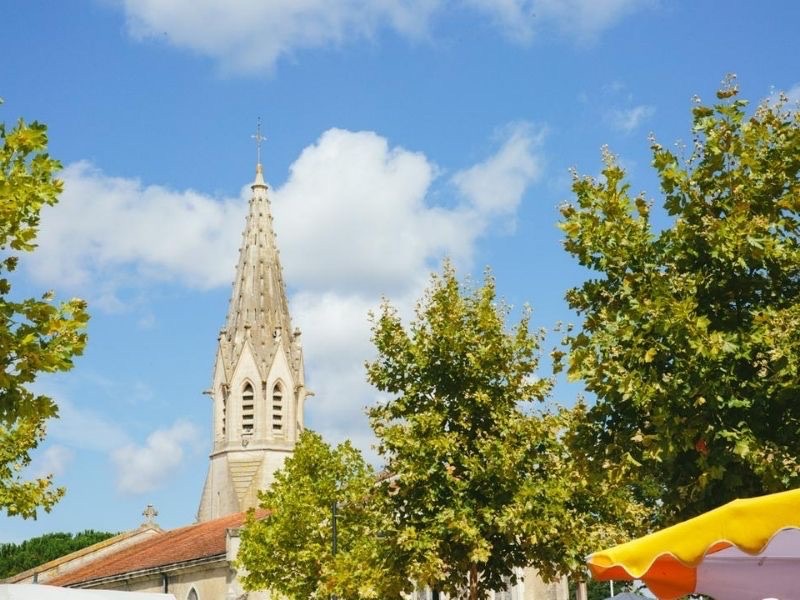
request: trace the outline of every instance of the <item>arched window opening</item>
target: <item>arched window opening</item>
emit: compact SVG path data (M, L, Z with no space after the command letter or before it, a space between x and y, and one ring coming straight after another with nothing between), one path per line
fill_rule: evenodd
M283 389L280 383L276 383L273 389L272 396L272 426L273 434L283 434Z
M189 592L187 596L187 600L199 600L199 596L194 588L192 588Z
M243 387L242 396L242 429L243 433L252 433L254 428L254 393L252 384L248 383Z

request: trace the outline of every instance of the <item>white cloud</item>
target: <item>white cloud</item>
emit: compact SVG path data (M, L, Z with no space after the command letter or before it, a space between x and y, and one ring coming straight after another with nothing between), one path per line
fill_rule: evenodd
M534 30L537 2L530 0L467 0L467 4L487 14L504 33L513 40L524 43L530 41L534 34Z
M294 285L304 289L332 289L380 293L393 293L419 275L431 261L445 254L461 258L468 257L477 229L468 210L458 208L450 210L431 205L427 195L437 169L424 155L399 148L390 148L387 140L372 132L355 132L333 129L324 133L316 143L306 148L291 168L289 180L275 192L274 214L284 266Z
M610 111L608 115L608 120L613 127L625 133L629 133L635 130L644 122L652 117L655 113L655 107L646 105L640 105L625 109L618 109Z
M35 460L33 468L36 477L44 477L52 474L56 478L64 474L68 465L72 462L75 456L75 452L70 448L55 444L47 447Z
M636 11L654 4L654 0L536 0L534 4L535 18L547 22L553 22L563 31L584 42L589 42L595 39L599 34L615 25L619 21ZM518 5L524 0L517 0Z
M57 206L43 211L37 250L27 260L30 273L38 281L57 284L59 288L71 291L92 288L92 297L106 308L115 309L121 306L115 290L144 280L177 281L196 288L214 287L229 281L236 248L236 237L229 234L243 223L246 205L239 199L215 200L192 191L176 192L160 186L144 186L136 180L108 176L87 162L80 162L68 166L61 175L64 182L64 191Z
M164 39L173 45L218 59L224 67L236 71L252 71L272 67L279 58L299 50L341 45L364 39L373 39L386 29L415 39L425 35L434 27L436 17L447 18L448 11L458 9L457 4L441 0L248 0L226 3L215 0L123 0L121 4L127 16L129 32L136 38ZM653 0L467 0L463 3L488 16L508 38L520 42L528 42L539 29L555 24L562 31L581 40L591 39L640 7L651 4Z
M365 380L364 361L373 355L367 312L377 309L383 293L407 316L443 255L449 255L468 267L476 241L496 219L512 218L526 190L541 176L543 159L540 153L541 133L528 123L518 123L504 129L499 149L482 162L456 173L449 180L457 198L452 209L431 204L431 186L440 170L421 154L390 147L385 139L373 133L329 130L293 164L289 181L275 192L275 225L287 280L299 289L291 300L294 323L302 326L309 385L317 395L308 402L309 425L334 443L348 437L375 459L369 448L372 441L364 408L374 403L379 394Z
M466 0L468 4L488 15L511 40L524 43L530 41L538 31L552 26L581 42L591 42L602 32L612 27L623 18L642 8L653 4L653 0Z
M177 421L170 428L157 430L150 434L143 446L130 443L114 450L111 456L117 470L117 487L120 492L131 494L140 494L154 490L166 483L178 470L181 466L188 447L189 451L197 451L200 434L199 429L194 425L185 421Z
M128 437L124 429L100 414L90 409L78 407L60 394L56 394L59 410L59 418L48 422L48 439L55 440L69 447L102 452L108 452L128 442Z
M466 198L481 212L487 214L510 214L515 211L526 189L531 183L539 180L542 174L543 164L538 152L543 136L543 131L536 131L529 123L521 123L510 128L508 137L498 152L483 162L456 174L453 178L455 184Z
M183 463L187 450L192 453L205 449L205 439L196 425L186 421L177 421L170 428L155 430L141 446L131 439L127 428L93 409L79 406L64 396L63 391L49 388L40 390L56 399L59 409L59 418L47 421L47 447L35 457L31 469L33 475L39 477L52 473L57 477L61 475L78 454L86 451L95 453L110 460L116 470L118 490L127 493L138 493L153 490L167 482ZM144 385L137 383L132 387L134 396L146 396L152 392ZM113 386L112 382L93 377L99 387Z
M300 292L292 298L292 316L298 322L303 323L303 342L305 350L306 360L323 362L333 373L356 363L361 369L361 363L372 351L369 342L370 331L367 314L378 307L380 300L376 297L367 298L354 294L330 292L319 293Z
M379 299L375 297L364 297L354 294L327 292L322 294L302 293L295 296L292 303L294 322L302 323L308 383L315 396L308 400L306 411L308 426L320 432L331 444L349 439L377 464L377 455L371 448L373 441L365 411L366 407L374 404L381 394L366 382L365 361L374 357L374 349L370 341L370 325L367 314L379 308ZM422 271L418 286L411 286L403 295L391 297L391 302L405 318L411 313L414 301L421 294L427 273Z
M370 38L386 27L405 35L418 36L425 31L431 14L439 7L440 0L385 0L377 3L372 0L270 0L239 0L229 3L212 0L123 0L129 28L134 37L165 37L171 44L217 58L228 68L239 71L248 71L272 66L279 57L301 49L343 44L356 39Z
M403 293L446 255L468 264L475 242L495 218L512 216L527 187L539 178L543 160L539 152L541 136L530 124L520 123L507 127L499 150L484 161L453 175L455 202L448 208L432 203L431 188L441 170L423 154L394 147L376 133L331 129L304 150L291 167L287 182L272 192L275 223L284 268L294 289L379 295ZM155 283L172 282L200 289L227 285L231 279L250 189L245 186L239 199L217 199L192 191L177 191L105 174L85 161L64 169L65 192L56 206L43 211L38 248L25 263L30 275L39 283L88 298L93 305L110 311L123 307L119 290L142 290Z
M294 291L291 301L294 323L303 328L310 385L318 394L308 407L321 431L334 441L346 437L368 439L364 409L377 395L365 382L363 362L372 353L366 312L377 307L383 293L406 314L445 254L462 267L469 267L476 242L496 221L511 221L527 189L540 178L542 170L541 132L528 123L517 123L502 130L497 150L481 162L447 177L426 155L392 146L377 133L328 130L293 163L287 182L272 192L274 219L286 280ZM241 199L220 201L194 192L180 192L109 176L82 162L65 170L66 191L59 204L43 216L40 248L35 252L34 275L60 290L70 283L73 292L90 297L102 294L116 299L119 286L151 286L167 280L197 287L226 285L232 278L249 189L245 186ZM122 491L149 490L180 462L180 445L189 435L187 427L152 434L142 449L127 440L118 428L93 414L62 403L62 420L53 424L53 435L63 441L110 451L117 464L129 461L119 485ZM178 446L175 453L160 451L170 443ZM447 195L447 207L433 202ZM158 453L170 458L159 465ZM98 432L87 440L84 431Z

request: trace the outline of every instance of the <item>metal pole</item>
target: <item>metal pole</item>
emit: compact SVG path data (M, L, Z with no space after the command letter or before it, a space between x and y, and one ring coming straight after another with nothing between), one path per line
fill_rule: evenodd
M334 499L331 506L332 516L332 556L335 557L337 553L337 503ZM331 595L331 600L337 600L336 595Z
M337 503L335 500L332 504L332 555L336 557L337 551Z

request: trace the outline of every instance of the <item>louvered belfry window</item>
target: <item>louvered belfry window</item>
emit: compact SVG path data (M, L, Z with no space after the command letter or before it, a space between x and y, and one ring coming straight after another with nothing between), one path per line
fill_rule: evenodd
M274 385L272 396L272 430L274 435L283 435L283 408L284 404L283 395L283 388L280 382L279 382Z
M254 428L254 393L252 385L250 383L246 383L243 388L242 393L242 429L243 433L252 433Z

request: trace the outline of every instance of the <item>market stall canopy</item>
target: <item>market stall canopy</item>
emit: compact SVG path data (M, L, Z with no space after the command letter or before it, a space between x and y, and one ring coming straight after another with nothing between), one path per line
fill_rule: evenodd
M80 589L59 587L35 584L0 584L0 600L176 600L174 595L170 594Z
M592 575L598 580L642 580L660 600L671 600L689 594L706 594L717 600L749 600L771 598L784 600L800 598L800 489L754 498L737 500L702 515L630 542L590 555L587 560Z

